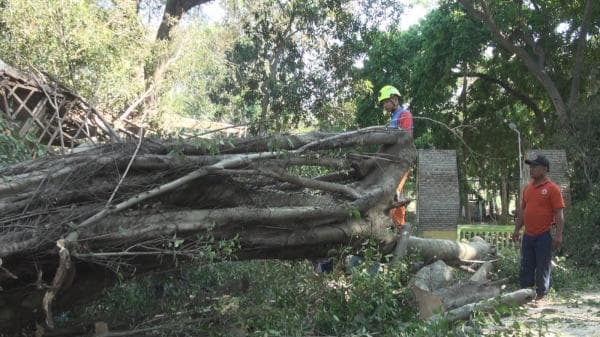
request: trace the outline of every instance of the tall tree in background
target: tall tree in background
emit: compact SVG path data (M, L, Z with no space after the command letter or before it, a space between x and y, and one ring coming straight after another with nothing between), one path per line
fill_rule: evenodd
M106 111L113 111L127 104L142 87L138 78L140 66L147 54L143 28L138 22L133 2L118 2L111 6L99 6L93 1L58 0L42 1L25 1L7 0L0 10L3 29L0 33L3 49L2 58L7 62L22 69L45 71L57 79L71 87Z
M585 130L590 119L580 115L586 113L584 108L591 97L588 85L594 87L598 81L597 73L583 71L597 63L598 44L597 37L600 31L600 6L593 0L566 2L556 1L531 1L501 2L481 0L457 0L468 14L482 23L490 32L491 36L498 46L517 58L523 65L529 74L544 91L553 109L553 113L544 116L545 119L558 119L558 132L567 147L569 156L577 166L579 190L585 193L590 191L594 183L600 179L600 167L597 163L598 153L594 150L597 146L588 146L589 134Z
M500 2L481 0L457 0L471 16L483 23L490 31L493 38L500 46L516 56L546 91L554 107L562 130L570 130L570 116L579 101L585 50L588 44L588 33L591 27L595 1L591 0L571 2L569 6L559 1L546 1L542 3L535 1ZM572 67L556 67L567 52ZM571 78L566 87L560 82L565 76ZM568 30L564 33L559 31L561 24Z
M244 101L239 115L244 115L247 121L257 122L257 132L263 132L270 126L277 131L292 128L303 122L315 124L319 119L326 120L329 113L343 113L343 102L353 99L352 92L354 64L364 52L364 38L374 22L364 19L359 8L353 6L351 1L342 0L330 1L319 0L283 2L268 0L238 8L237 17L241 19L233 24L241 29L241 37L227 59L235 66L236 76L226 89L235 95L240 95ZM396 6L392 13L399 11L402 7Z
M265 1L254 3L239 9L238 16L241 20L232 24L241 26L241 37L227 57L235 67L235 77L227 87L234 93L241 95L245 111L240 111L240 117L245 118L249 121L256 121L256 132L263 133L271 126L278 131L299 123L308 111L311 95L311 85L316 82L319 74L308 70L308 63L311 57L316 63L318 55L310 53L317 49L312 47L324 43L326 25L331 11L340 10L339 5L336 1L329 8L324 1L291 1L284 3L276 1Z
M395 31L379 34L374 38L363 72L363 78L372 82L374 91L388 83L396 84L410 102L416 118L416 141L419 147L436 147L461 149L463 158L463 172L472 177L480 177L484 188L500 189L499 181L514 181L518 167L515 160L517 147L516 139L506 125L506 121L516 122L523 133L526 148L558 146L567 149L582 174L578 181L585 181L587 186L598 180L598 166L587 158L598 158L588 140L576 146L575 141L554 143L553 139L561 124L552 99L545 87L539 83L523 61L497 42L491 30L476 17L466 14L456 2L445 1L417 26L405 32ZM590 24L594 31L587 35L587 47L582 47L581 33L591 10L582 3L567 6L554 2L544 3L544 9L538 6L516 12L513 5L502 3L504 7L495 2L494 13L505 26L522 27L524 22L542 32L533 35L541 37L535 42L545 49L545 72L566 97L570 97L573 107L577 107L572 89L579 86L584 97L591 97L590 90L595 87L594 71L579 79L575 76L578 72L573 60L592 65L597 62L597 23ZM370 125L386 119L377 107L372 94L360 102L358 119L361 125ZM573 139L595 138L581 120L591 120L582 113L569 124ZM444 123L466 142L462 144L446 127L439 127L437 122ZM523 41L518 47L526 51L534 52ZM513 32L511 39L517 40L523 33ZM552 22L544 19L557 13ZM565 31L556 28L561 23ZM512 190L519 190L515 182ZM530 14L523 18L524 11Z
M232 70L229 66L225 57L227 52L230 51L238 37L237 32L233 31L222 25L207 25L200 22L194 22L176 30L173 35L173 42L181 51L181 55L164 74L162 85L163 89L159 98L159 109L164 121L168 122L169 114L176 114L203 120L211 120L229 122L239 121L235 107L239 101L228 94L230 99L228 103L217 99L221 93L220 83L223 83L233 76Z

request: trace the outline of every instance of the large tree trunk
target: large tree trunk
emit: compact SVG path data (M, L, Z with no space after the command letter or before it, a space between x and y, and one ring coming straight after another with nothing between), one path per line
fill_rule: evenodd
M163 15L159 28L157 32L157 40L166 40L170 38L170 33L173 28L179 21L183 15L188 11L196 6L209 2L211 0L167 0L165 5L165 9Z
M5 315L9 321L33 308L45 298L44 305L49 316L53 299L68 298L70 289L76 289L85 277L82 273L94 266L123 271L160 268L179 259L202 259L202 249L210 242L209 235L221 239L235 239L239 242L238 257L282 257L289 258L323 256L329 248L366 236L383 237L391 223L385 210L391 204L398 181L416 158L411 136L401 130L374 127L341 134L313 134L222 141L218 146L205 143L169 143L152 140L137 143L109 145L89 151L22 163L0 171L0 257L2 261L0 272L0 301L14 307ZM315 166L328 173L319 177L294 174ZM374 154L373 146L381 149Z

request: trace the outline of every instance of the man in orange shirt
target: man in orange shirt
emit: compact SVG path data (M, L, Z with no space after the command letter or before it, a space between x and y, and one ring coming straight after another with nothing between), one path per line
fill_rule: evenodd
M548 292L550 285L552 248L558 249L562 243L564 220L563 210L565 206L559 186L547 177L549 170L549 162L546 157L539 155L534 159L529 159L524 162L529 165L531 179L522 191L521 210L512 235L513 240L517 240L521 228L525 225L525 231L522 242L520 280L521 288L536 286L537 300L542 299ZM556 232L553 238L550 232L552 224L556 224Z

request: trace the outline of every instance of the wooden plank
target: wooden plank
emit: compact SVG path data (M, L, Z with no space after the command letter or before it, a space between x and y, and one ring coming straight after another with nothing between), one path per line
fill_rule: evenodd
M22 83L17 83L16 82L15 87L28 90L36 93L42 92L41 91L38 87L30 85L20 84Z
M10 107L8 102L7 97L4 90L1 90L2 100L4 107L3 111L7 114L9 119L12 119L12 116L10 111ZM1 86L0 85L0 89L8 89L8 88Z
M95 143L90 132L90 125L95 128L97 128L93 121L90 117L94 115L91 111L79 110L78 109L77 113L71 113L70 116L71 122L76 125L78 125L78 129L73 136L76 140L82 133L85 138Z
M58 134L58 128L55 128L54 131L46 145L47 147L51 146L52 143ZM42 138L43 138L43 133L42 136L38 139L38 143L40 143Z
M62 100L57 110L57 115L58 127L60 138L61 149L61 153L64 153L65 144L64 140L65 136L65 134L63 131L63 127L62 122L63 118L68 116L70 112L70 110L64 106L68 104L68 101L64 100ZM65 112L63 116L60 115L60 110L65 107ZM55 97L55 104L56 102L56 95Z
M11 89L10 90L8 94L5 96L8 98L14 95L14 93L17 88L13 86L14 87L7 87ZM13 109L13 115L9 114L9 117L14 120L16 115L15 114Z
M74 137L76 140L78 136L81 131L83 130L84 126L86 127L86 131L84 131L84 133L86 136L86 138L90 139L89 130L87 127L87 125L86 121L81 121L80 123L79 121L79 126L77 130L74 135ZM86 119L87 121L87 117L86 115Z
M17 88L18 90L18 87L13 84L11 90L8 95L8 97L13 96L15 92Z
M30 118L26 120L26 121L21 128L18 133L20 137L25 137L25 136L30 130L31 129L34 122L34 120Z
M57 122L58 120L58 128L60 136L61 152L62 154L63 152L65 147L63 127L62 124L62 118L60 115L60 113L58 113ZM65 114L65 116L68 112L68 111Z
M62 127L61 118L58 110L55 110L55 113L53 115L51 120L49 120L48 125L45 131L51 127L51 126L54 127L54 132L51 136L49 142L48 140L47 146L50 146L58 136L60 136L61 146L63 148L65 148L64 141L65 137L66 138L72 143L74 142L73 137L70 136L70 135L63 132ZM54 121L55 120L59 121L56 123L59 125L52 125L52 121ZM41 141L41 138L38 140Z
M16 99L20 104L18 108L15 111L13 115L13 119L16 119L18 115L22 108L26 108L24 109L30 114L28 115L33 116L33 112L26 106L26 103L33 94L33 93L34 92L30 91L26 98L23 100L17 95L13 95L14 99Z
M41 122L37 122L43 125L40 127L43 129L39 139L38 138L38 142L41 142L41 140L46 133L48 133L48 135L51 135L51 142L56 137L57 133L57 129L53 124L52 126L52 122L59 111L55 110L51 117L47 120L46 119L46 124L42 124ZM47 131L52 127L54 127L54 133L50 134L51 133Z
M25 137L26 134L30 131L37 119L39 115L43 114L45 111L45 100L43 101L39 101L33 111L33 116L30 117L23 125L19 132L20 137Z

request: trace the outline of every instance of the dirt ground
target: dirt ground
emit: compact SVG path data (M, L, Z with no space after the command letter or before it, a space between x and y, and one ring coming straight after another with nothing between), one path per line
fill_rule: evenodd
M586 291L582 292L578 292L568 295L550 296L545 302L538 306L531 303L526 306L525 317L513 317L504 322L509 324L516 321L527 326L537 332L541 332L540 336L549 337L600 337L600 291Z

